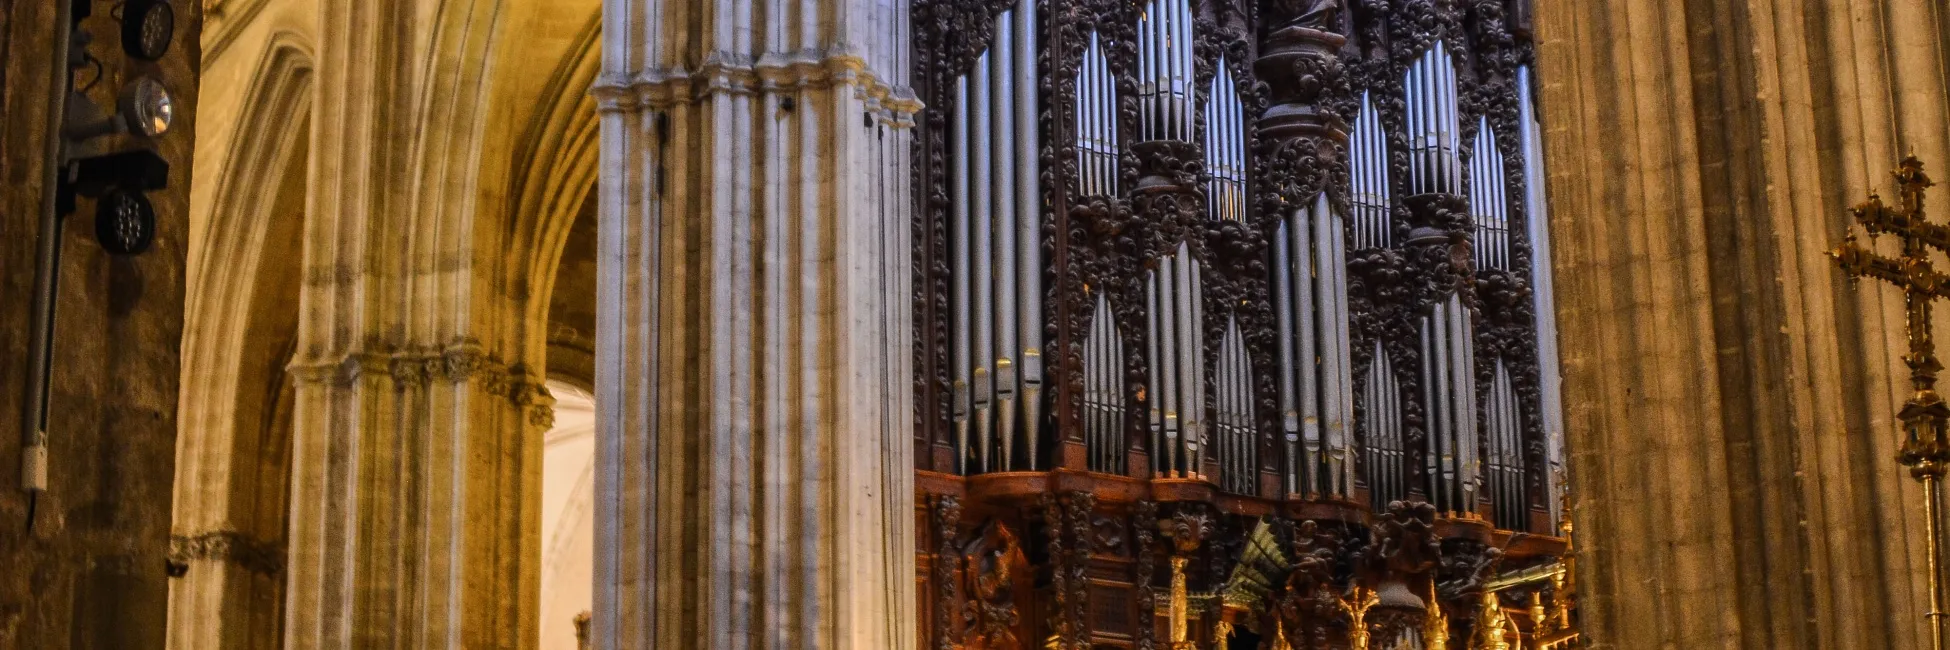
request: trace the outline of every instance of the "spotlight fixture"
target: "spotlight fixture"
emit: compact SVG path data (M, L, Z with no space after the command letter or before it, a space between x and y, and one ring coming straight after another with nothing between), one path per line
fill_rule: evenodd
M143 193L117 186L109 191L97 201L96 236L99 243L105 251L115 255L138 255L148 250L154 241L156 219L153 206Z
M174 24L173 7L165 0L127 0L123 7L121 16L123 49L129 56L148 61L156 61L166 54L173 38Z
M123 88L118 101L119 114L129 131L149 137L157 137L167 132L171 125L173 117L173 99L161 82L151 77L144 76L136 79Z
M151 138L160 136L167 132L173 122L174 105L173 98L161 82L151 77L136 77L118 92L116 111L110 114L82 93L73 93L68 105L68 121L63 134L72 141L83 142L107 135L129 133Z

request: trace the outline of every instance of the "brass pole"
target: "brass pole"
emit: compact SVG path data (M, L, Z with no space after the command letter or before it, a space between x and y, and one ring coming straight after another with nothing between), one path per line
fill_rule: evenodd
M1939 472L1922 473L1918 478L1922 482L1925 492L1926 529L1930 596L1930 608L1925 617L1929 620L1933 650L1944 650L1946 637L1945 586L1941 576L1942 567L1940 518L1942 513L1941 478Z

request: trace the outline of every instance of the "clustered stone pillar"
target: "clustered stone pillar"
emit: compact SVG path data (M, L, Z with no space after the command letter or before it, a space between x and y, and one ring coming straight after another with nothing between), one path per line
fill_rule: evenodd
M454 185L431 175L452 167L414 163L416 137L452 122L420 111L424 97L470 99L455 75L414 76L409 6L390 0L324 0L320 5L310 187L297 349L290 367L294 385L291 503L284 637L288 648L364 648L391 647L534 648L536 632L540 435L551 422L551 403L538 373L482 343L499 305L481 290L490 263L475 251L473 217L462 200L442 202L439 192Z
M754 0L615 0L605 8L603 73L595 89L602 121L596 399L599 409L594 646L605 648L912 648L915 642L911 433L909 126L917 105L907 88L907 8L901 0L829 0L761 3Z
M1847 207L1872 191L1893 192L1889 171L1911 151L1938 170L1950 165L1950 123L1944 104L1949 10L1933 0L1697 2L1678 0L1537 0L1538 54L1561 334L1564 388L1579 555L1580 619L1595 648L1925 648L1927 595L1920 491L1895 462L1898 439L1893 413L1907 397L1901 299L1893 291L1854 291L1823 252L1843 233ZM1942 201L1928 207L1931 221L1945 220Z

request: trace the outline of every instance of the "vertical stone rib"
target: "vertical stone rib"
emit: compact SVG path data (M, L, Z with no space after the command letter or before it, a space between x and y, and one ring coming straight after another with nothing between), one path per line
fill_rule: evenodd
M596 94L605 113L602 230L599 307L599 403L606 413L599 451L599 505L617 518L599 530L594 642L613 648L908 648L913 642L912 493L907 393L906 128L916 107L887 66L905 57L903 8L888 0L804 3L738 1L682 6L641 1L613 3L606 13L606 34L645 35L649 43L611 44ZM653 147L638 134L655 130L659 114L669 114L670 147ZM658 250L671 263L645 268Z
M1906 396L1906 378L1894 364L1902 344L1900 300L1880 292L1847 290L1820 251L1840 235L1847 205L1889 184L1885 169L1911 150L1935 165L1950 163L1950 133L1945 132L1944 8L1923 0L1827 1L1808 3L1545 3L1539 10L1551 195L1563 337L1591 343L1565 352L1565 391L1578 504L1584 618L1600 647L1919 647L1923 580L1918 489L1894 464L1893 406ZM1687 499L1709 494L1725 507L1686 507ZM1663 337L1632 333L1649 325L1669 330ZM1653 612L1684 612L1666 626ZM1711 572L1712 563L1729 563L1735 572ZM1634 417L1663 431L1650 437ZM1932 219L1944 219L1945 206L1932 204Z

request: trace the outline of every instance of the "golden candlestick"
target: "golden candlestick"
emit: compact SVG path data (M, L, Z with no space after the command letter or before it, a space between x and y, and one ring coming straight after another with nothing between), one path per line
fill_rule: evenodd
M1169 597L1169 649L1174 650L1196 650L1190 638L1188 618L1189 610L1189 598L1184 568L1189 560L1181 555L1170 558L1171 570L1171 581Z
M1380 602L1376 592L1357 583L1352 587L1348 596L1341 599L1339 604L1343 612L1349 617L1349 638L1351 650L1370 650L1369 646L1371 634L1365 619L1366 613Z
M1923 208L1925 190L1932 185L1919 160L1909 155L1894 173L1900 189L1899 207L1885 206L1876 194L1849 211L1871 237L1887 233L1901 239L1902 255L1892 259L1857 244L1852 231L1836 249L1828 252L1852 278L1869 277L1887 282L1903 290L1906 309L1906 330L1909 353L1901 357L1910 370L1914 392L1898 415L1904 434L1898 459L1924 487L1930 601L1927 618L1934 650L1946 649L1945 586L1941 576L1941 482L1950 459L1950 440L1946 440L1946 422L1950 422L1950 408L1933 389L1941 364L1935 355L1931 326L1931 304L1936 298L1950 298L1950 278L1932 268L1930 249L1950 253L1950 227L1929 223Z

